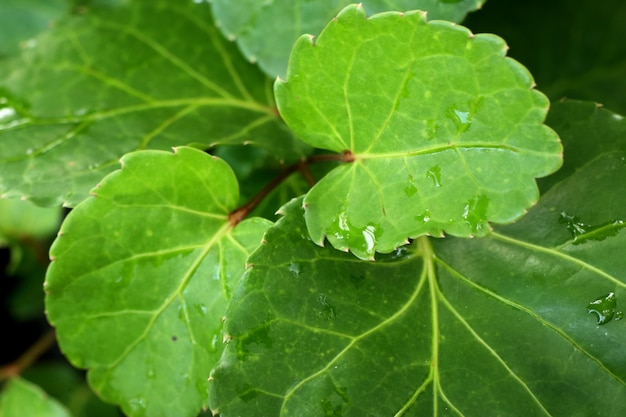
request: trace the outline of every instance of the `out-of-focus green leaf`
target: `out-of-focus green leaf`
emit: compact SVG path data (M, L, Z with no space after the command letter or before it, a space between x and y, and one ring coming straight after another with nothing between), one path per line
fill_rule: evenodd
M44 238L52 234L58 229L62 212L60 208L42 208L34 205L28 201L10 200L4 200L0 199L0 246L7 243L8 240L15 240L27 237L35 239Z
M314 245L308 237L300 199L284 208L285 216L267 231L264 244L248 258L251 265L227 309L225 323L228 345L212 376L212 409L223 417L240 416L459 416L564 417L597 415L620 417L626 413L626 360L622 352L626 342L625 322L619 321L626 298L626 260L620 254L626 244L626 193L613 193L626 187L626 165L618 154L602 154L552 188L518 224L498 228L489 237L472 239L423 237L374 262L360 262L349 255ZM582 219L574 233L563 212ZM596 304L610 318L601 326ZM598 303L612 296L613 302Z
M57 401L50 397L37 386L27 381L20 378L14 378L8 382L0 396L0 417L27 417L70 417L70 413Z
M479 13L472 13L464 23L470 28L478 32L496 33L506 39L511 48L510 55L526 65L536 79L539 88L554 101L564 98L596 101L621 114L626 114L626 84L624 80L626 72L626 42L621 41L626 38L626 3L622 0L579 0L574 4L568 0L527 0L522 2L500 1L489 1Z
M603 108L598 103L570 100L553 103L546 119L546 123L554 129L563 140L565 152L568 156L564 161L563 167L555 173L538 181L543 190L572 174L574 170L602 154L613 151L626 152L626 121L623 116ZM567 151L572 148L572 152Z
M212 0L216 23L228 38L236 40L244 55L253 62L258 62L260 68L272 77L285 76L290 50L300 35L319 33L326 24L343 8L353 2L346 0L304 1L281 0L266 2L255 0L238 0L237 7L233 7L233 2L229 0ZM368 13L378 13L386 11L404 11L418 9L427 11L430 19L443 19L460 23L467 13L481 7L485 0L460 0L456 1L434 0L366 0L361 3Z
M232 288L242 275L247 254L258 245L269 222L258 218L245 220L233 228L228 218L238 201L238 185L233 173L225 162L195 149L182 147L172 153L160 151L140 151L124 156L122 169L107 176L89 198L74 209L64 223L51 251L52 262L46 280L46 304L49 321L56 327L61 349L74 366L89 369L89 383L102 398L120 405L129 416L194 416L207 403L208 374L222 351L221 318Z
M69 4L68 0L2 0L0 3L0 58L7 56L16 54L21 48L29 47L29 41L41 31L51 28L57 20L63 17L67 12L69 8Z
M314 187L305 198L307 226L314 241L321 245L325 237L338 249L349 250L361 258L373 258L375 251L386 253L405 243L407 239L427 234L464 236L485 235L491 230L487 222L506 223L516 220L539 198L535 178L553 173L561 164L561 146L556 134L543 123L549 104L545 96L533 89L533 79L522 65L504 56L506 48L503 40L493 35L473 35L466 28L441 21L427 21L421 12L379 14L366 19L362 8L350 5L330 23L314 43L302 36L294 48L286 81L277 81L275 88L279 109L287 124L305 141L315 147L347 153L348 163L334 170Z
M0 196L25 196L38 203L74 205L83 199L100 178L114 169L119 158L127 152L144 149L169 149L174 146L185 145L208 148L214 145L247 143L268 149L277 160L299 159L309 148L295 140L280 120L274 107L270 80L241 56L235 45L229 44L212 24L209 4L201 2L162 1L132 1L125 7L108 8L87 7L84 13L61 22L52 30L35 39L37 45L0 67L0 181Z

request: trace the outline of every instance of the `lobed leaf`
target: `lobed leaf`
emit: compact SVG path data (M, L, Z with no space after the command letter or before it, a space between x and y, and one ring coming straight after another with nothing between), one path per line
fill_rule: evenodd
M487 415L563 417L596 415L621 417L626 411L626 364L623 353L626 336L620 317L626 290L626 261L619 255L626 243L626 194L612 192L625 188L626 168L622 154L601 155L550 189L518 224L498 228L487 237L478 239L434 238L423 237L373 262L362 262L333 249L316 246L309 241L300 199L283 208L285 216L266 232L265 243L249 257L250 266L226 311L225 329L228 345L212 376L211 407L223 417L263 415L282 416L483 416ZM578 235L562 219L563 210L584 220Z
M128 416L195 416L207 401L207 377L222 351L221 319L232 288L241 276L248 253L257 246L270 222L257 218L245 220L233 229L228 217L238 201L238 185L233 173L225 162L195 149L182 147L172 153L161 151L140 151L124 156L122 169L107 176L88 198L70 213L51 249L52 262L45 280L47 317L56 328L61 349L74 366L88 369L89 384L105 400L119 404Z
M245 56L252 62L257 62L260 68L271 77L285 77L290 50L298 37L307 33L317 33L344 7L352 2L343 0L308 2L297 2L286 0L278 0L270 2L261 2L253 0L239 0L237 8L232 7L232 2L225 0L212 0L216 23L228 38L236 41ZM369 13L376 13L394 10L398 11L416 9L427 10L431 19L441 19L460 22L468 12L473 11L481 7L485 0L401 0L397 1L383 0L367 0L361 3Z
M352 251L359 258L372 259L376 251L388 253L412 238L427 235L481 236L490 232L489 222L508 223L518 219L539 198L535 178L550 174L561 166L561 146L556 134L543 123L549 104L544 95L534 89L532 77L523 66L505 56L506 44L494 35L474 35L465 28L441 21L427 22L423 12L385 13L366 18L362 7L348 6L330 23L315 42L302 36L294 47L286 81L278 80L274 87L280 112L287 124L306 142L316 147L344 153L348 163L334 170L314 187L304 199L307 226L314 241L322 245L325 236L335 248Z
M267 149L278 161L299 158L310 149L296 140L280 120L274 107L270 81L256 68L243 59L234 45L229 45L213 25L208 4L200 2L142 1L134 0L123 7L85 8L84 14L67 19L35 40L33 47L0 68L0 162L4 167L0 175L0 196L25 197L42 204L53 205L63 203L72 206L81 201L104 174L112 171L123 154L136 150L155 149L167 150L174 146L187 145L204 148L220 144L249 144Z

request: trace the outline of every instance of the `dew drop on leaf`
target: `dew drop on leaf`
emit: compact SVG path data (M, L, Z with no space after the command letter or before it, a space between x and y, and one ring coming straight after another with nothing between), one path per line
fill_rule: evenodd
M432 180L435 187L440 187L441 185L441 168L437 165L432 167L431 167L427 172L426 176Z
M323 293L318 296L318 302L322 305L322 309L319 311L318 316L326 320L334 319L336 318L336 314L334 306L330 304L327 298Z
M597 324L602 325L607 323L614 319L619 321L623 316L623 312L617 310L617 303L615 294L612 291L608 294L598 298L590 302L587 306L588 312L597 316Z
M301 271L301 267L299 263L295 262L290 262L288 270L296 277L299 276L299 275Z
M488 205L489 205L489 200L485 195L480 195L466 202L463 212L462 217L473 233L481 233L487 226L486 222Z

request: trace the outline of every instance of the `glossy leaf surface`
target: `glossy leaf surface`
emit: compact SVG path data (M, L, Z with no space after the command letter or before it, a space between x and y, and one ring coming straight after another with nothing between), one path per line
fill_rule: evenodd
M26 416L31 417L70 417L70 413L56 400L47 396L39 387L21 378L15 378L10 380L0 396L0 417Z
M216 22L225 35L237 43L246 57L256 63L271 77L285 76L290 51L294 43L300 35L318 33L341 9L353 2L346 0L335 0L296 2L288 0L280 0L269 2L262 2L254 0L238 0L238 8L232 7L232 0L212 0ZM428 11L430 19L441 19L460 22L468 12L478 9L485 0L460 0L456 1L434 0L402 0L398 1L382 0L366 0L361 3L369 13L378 13L386 11L402 11L418 9Z
M49 321L56 327L61 349L74 366L89 369L89 383L102 398L117 403L130 416L196 415L207 399L207 378L222 350L221 320L231 289L241 276L248 253L258 245L269 221L261 219L246 220L233 229L227 215L235 209L238 198L238 186L232 171L223 161L191 148L177 148L175 153L160 151L141 151L124 156L122 169L107 176L88 199L74 209L64 223L51 251L52 262L46 280L46 304Z
M505 223L515 221L539 198L535 178L550 174L561 165L561 146L556 134L543 123L549 104L545 96L533 89L533 78L520 64L504 56L506 48L503 40L493 35L473 35L465 28L441 21L427 22L422 12L378 14L366 19L363 8L350 5L314 40L302 36L294 48L286 81L277 81L275 88L279 109L287 124L305 141L315 147L346 153L349 163L336 169L318 183L304 198L307 226L314 241L321 245L325 237L338 249L349 250L361 258L373 258L375 252L390 252L410 239L426 234L463 236L486 235L490 229L488 222Z
M83 14L67 19L35 40L34 46L0 68L0 162L3 166L0 176L0 195L31 198L42 204L59 204L74 205L83 199L102 176L116 168L119 157L128 152L143 149L169 150L172 146L189 145L206 148L219 144L248 144L265 148L278 160L297 159L309 148L295 140L277 117L271 91L271 81L241 56L235 45L230 45L213 25L208 4L199 2L130 1L124 6L100 8L87 6Z
M626 262L619 254L626 243L626 193L612 194L612 190L625 188L626 168L622 155L603 154L552 188L519 223L498 229L487 237L472 239L422 237L375 262L363 262L329 248L316 247L308 238L300 200L296 200L284 209L286 216L266 232L265 243L248 259L252 267L247 271L226 313L227 348L212 378L213 409L223 417L263 415L282 416L483 416L487 415L564 417L596 415L619 417L626 413L626 362L622 351L626 341L625 322L613 319L602 325L588 305L613 293L614 303L603 304L619 319L626 299ZM590 226L576 235L562 220L564 211L577 216Z

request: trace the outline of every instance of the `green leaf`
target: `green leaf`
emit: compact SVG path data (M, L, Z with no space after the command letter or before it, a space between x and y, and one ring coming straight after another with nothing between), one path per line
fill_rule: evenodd
M19 52L20 47L24 48L29 46L29 40L40 32L50 28L54 25L55 21L61 18L68 12L69 4L68 0L3 0L0 4L0 57L13 55Z
M275 91L280 112L286 122L304 141L316 147L344 153L347 163L331 172L308 193L304 201L308 229L314 241L321 245L326 236L335 248L351 251L360 258L372 259L375 252L390 252L410 239L423 235L481 236L490 232L489 222L506 223L516 220L539 198L535 178L550 174L561 166L561 146L556 134L543 123L549 104L545 96L533 89L533 79L522 65L504 56L506 48L503 40L493 35L473 35L465 28L441 21L427 22L422 12L378 14L366 20L362 7L350 6L326 27L314 44L309 37L301 37L294 48L286 81L276 81Z
M598 103L572 100L553 103L546 119L546 123L554 129L563 140L565 152L568 156L564 161L562 168L552 175L539 181L541 188L546 189L570 175L579 167L605 153L617 150L626 153L626 121L623 116L603 108ZM569 152L570 147L573 151Z
M31 417L70 417L70 413L57 401L50 397L37 386L20 378L15 378L10 380L0 396L0 417L26 416Z
M59 204L74 205L86 197L88 191L105 174L115 169L118 159L127 152L143 149L167 150L174 146L185 145L206 148L220 144L248 144L265 148L278 160L297 159L310 149L297 141L280 120L274 107L270 80L240 55L236 47L224 40L218 30L209 23L213 20L207 3L162 1L130 1L127 7L87 8L85 14L65 20L35 40L37 45L0 69L0 162L3 166L0 176L0 196L25 196L41 204Z
M518 416L623 416L626 412L626 363L623 353L626 337L623 321L617 321L626 299L626 261L619 255L626 244L626 193L613 191L625 189L626 167L620 154L601 155L552 188L518 224L499 228L486 238L471 239L422 237L375 262L363 262L329 248L317 247L308 239L300 199L284 208L285 216L266 232L265 243L248 258L251 265L226 311L225 329L228 345L212 376L212 409L224 416L477 416L495 415ZM601 325L589 305L612 294L616 303L605 303L615 319ZM561 219L563 210L579 217L592 226L576 237Z
M298 36L309 33L317 33L344 7L352 2L343 0L308 2L296 2L288 0L280 0L269 2L260 2L256 0L239 0L235 8L230 0L212 0L216 23L228 38L236 41L246 57L253 62L258 62L260 68L272 77L284 77L291 49ZM481 7L485 0L400 0L396 1L386 0L367 0L361 3L369 13L377 13L387 11L400 11L418 9L428 11L430 19L442 19L460 22L467 13Z
M46 237L54 233L58 228L62 213L60 208L44 208L38 207L27 201L11 200L0 200L0 247L7 243L8 240L16 240L24 237L28 237L37 239Z
M46 303L48 319L56 328L61 349L74 366L89 369L89 383L104 400L119 404L129 416L194 416L207 401L207 379L222 350L221 320L231 289L242 275L247 254L257 246L269 222L258 218L246 220L233 229L228 217L238 201L238 185L233 173L225 162L195 149L182 147L172 153L161 151L140 151L124 156L122 169L107 176L93 192L93 196L76 207L63 224L59 236L51 249L52 262L46 278Z

